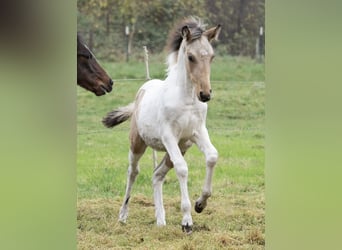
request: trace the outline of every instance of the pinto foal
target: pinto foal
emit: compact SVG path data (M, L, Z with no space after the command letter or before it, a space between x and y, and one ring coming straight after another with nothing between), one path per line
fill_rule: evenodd
M109 112L103 120L104 126L113 127L131 118L129 161L126 192L119 216L119 221L126 222L128 215L128 204L132 186L139 172L138 162L148 146L158 151L166 151L164 158L154 171L153 180L155 211L156 220L158 226L166 225L162 194L162 187L164 179L169 170L174 167L180 184L181 196L181 209L183 214L182 225L183 232L191 233L193 223L191 215L191 205L189 197L187 184L188 174L188 166L183 156L194 142L204 154L206 161L206 176L202 193L195 203L195 211L199 213L205 208L212 191L212 180L213 170L218 157L217 151L210 140L206 126L207 104L211 97L210 70L210 64L214 56L214 52L210 42L217 38L221 29L220 25L205 31L200 21L193 19L187 19L177 27L170 37L169 43L171 52L168 57L169 68L167 77L164 81L158 80L151 80L145 83L138 91L135 101L127 106Z

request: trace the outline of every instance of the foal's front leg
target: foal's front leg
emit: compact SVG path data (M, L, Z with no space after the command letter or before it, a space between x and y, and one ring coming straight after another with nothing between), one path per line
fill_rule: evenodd
M173 164L170 159L170 157L168 153L166 153L163 159L159 165L158 165L154 171L153 178L154 197L155 207L155 214L157 221L157 225L160 226L166 225L165 216L165 210L163 204L162 186L166 175L171 168L173 168ZM192 143L190 140L182 145L181 150L182 155L184 156L184 155L190 146L191 147Z
M174 136L170 133L163 135L162 137L163 145L164 145L170 157L171 162L172 162L174 167L180 184L181 194L181 209L183 213L182 226L183 231L188 232L186 233L191 233L193 223L191 215L191 205L189 197L187 184L188 174L188 167L186 162L178 145L178 142Z
M211 196L212 190L212 177L214 168L218 158L218 153L216 149L212 144L209 137L207 129L203 126L201 130L195 137L195 143L204 154L206 159L206 176L202 192L202 195L197 200L195 204L195 210L197 213L201 213L206 206L207 204L207 199Z

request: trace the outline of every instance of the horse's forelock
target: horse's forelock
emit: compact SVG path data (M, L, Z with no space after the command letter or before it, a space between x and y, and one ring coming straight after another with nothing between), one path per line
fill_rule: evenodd
M200 38L201 37L203 32L204 32L205 26L199 18L190 17L190 18L185 19L180 22L174 26L169 35L168 42L168 46L167 46L170 53L178 51L182 42L183 38L181 32L181 31L184 26L188 26L191 36L189 43Z

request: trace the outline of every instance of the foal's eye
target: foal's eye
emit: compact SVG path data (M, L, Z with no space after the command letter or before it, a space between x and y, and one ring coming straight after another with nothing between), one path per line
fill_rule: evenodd
M193 55L189 55L188 58L189 61L191 62L195 62L195 59Z

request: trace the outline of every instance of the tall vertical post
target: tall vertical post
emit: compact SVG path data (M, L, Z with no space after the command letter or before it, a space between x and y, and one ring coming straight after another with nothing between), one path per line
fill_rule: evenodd
M259 62L263 62L265 51L264 49L265 43L264 30L262 26L260 26L259 31L259 35L257 41L257 58Z
M129 28L129 27L127 24L125 27L126 43L126 62L129 62L129 31L130 33Z
M148 55L148 51L146 46L143 46L143 47L145 54L144 58L145 58L146 74L146 79L148 80L152 79L150 77L149 70L148 58L149 60Z
M93 38L93 30L92 27L89 31L89 39L88 46L91 52L92 50L93 52L93 47L94 43Z

